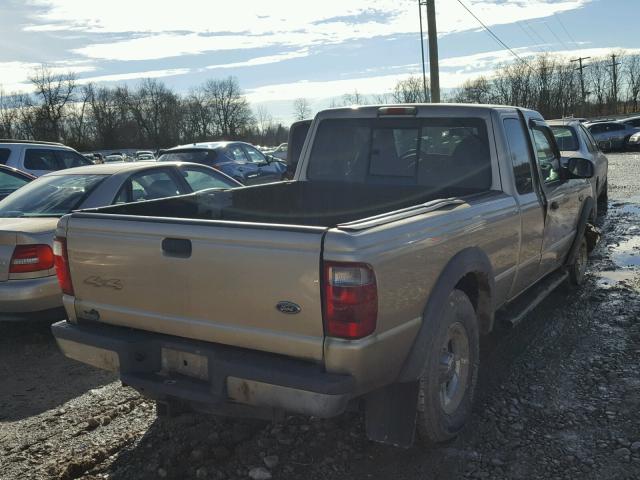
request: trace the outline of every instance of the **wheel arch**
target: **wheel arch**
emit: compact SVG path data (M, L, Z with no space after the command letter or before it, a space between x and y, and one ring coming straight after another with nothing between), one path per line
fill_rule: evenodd
M459 252L450 260L440 274L427 300L420 329L406 358L398 379L399 382L415 381L422 374L428 351L428 338L431 330L432 320L439 317L440 313L452 290L458 289L464 292L469 298L475 309L481 334L490 332L493 328L494 316L494 298L495 284L492 266L486 253L477 247L470 247Z
M576 230L576 234L568 253L564 263L566 265L571 265L574 261L578 252L581 240L585 233L587 225L595 210L596 206L594 199L592 197L588 197L584 202L582 208L578 221ZM588 243L589 251L592 251L595 246L595 242L591 242L588 238Z

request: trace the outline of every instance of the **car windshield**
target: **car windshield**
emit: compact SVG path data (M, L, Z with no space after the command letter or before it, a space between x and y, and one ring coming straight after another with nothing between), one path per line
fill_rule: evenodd
M210 163L215 159L216 155L214 150L201 150L183 150L167 152L160 156L159 161L171 161L190 162L204 164Z
M551 126L551 129L556 139L558 146L561 151L579 151L579 144L577 136L573 128L566 126Z
M71 211L79 206L94 188L108 176L106 175L94 175L57 175L40 177L27 185L16 191L0 202L0 217L20 217L61 216Z

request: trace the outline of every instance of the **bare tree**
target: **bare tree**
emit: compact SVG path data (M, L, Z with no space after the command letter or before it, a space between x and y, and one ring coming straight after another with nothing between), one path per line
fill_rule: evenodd
M640 88L640 55L631 55L626 59L623 71L627 88L627 101L632 111L637 112L639 108Z
M298 98L293 101L293 111L294 117L297 121L306 119L311 116L311 109L309 101L305 98Z
M17 133L19 116L20 112L16 94L6 94L4 90L0 89L0 137L5 138L17 138Z
M430 95L428 87L427 90L427 98L425 95L423 80L417 76L411 76L405 79L399 80L395 85L392 94L393 100L397 103L426 103L430 102Z
M360 105L366 103L366 97L358 92L359 91L355 90L351 93L343 94L343 106Z
M74 73L56 74L43 65L35 71L29 79L35 90L37 108L34 129L34 133L38 137L47 140L60 140L62 136L62 124L68 104L73 101L73 96L76 86Z
M221 80L210 80L206 82L203 88L207 96L208 105L211 110L216 134L225 138L237 138L253 125L254 121L249 104L245 97L243 96L237 80L233 77L229 77Z

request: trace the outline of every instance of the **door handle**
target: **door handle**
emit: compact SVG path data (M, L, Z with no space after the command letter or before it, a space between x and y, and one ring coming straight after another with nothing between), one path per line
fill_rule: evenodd
M162 249L165 256L175 257L180 258L189 258L192 253L192 244L190 240L186 239L169 238L165 238L162 242Z
M552 210L556 210L560 207L559 206L558 202L554 201L552 201L550 205L550 207Z

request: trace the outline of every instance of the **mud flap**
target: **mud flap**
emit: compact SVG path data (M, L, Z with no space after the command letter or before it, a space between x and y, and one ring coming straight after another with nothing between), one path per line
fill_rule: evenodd
M599 228L598 228L592 224L588 223L585 230L585 235L587 243L588 251L592 252L599 241L601 236L601 232Z
M403 383L395 383L375 391L366 397L366 432L369 439L374 441L399 447L408 448L412 446L414 440L417 411L419 385L418 381Z

